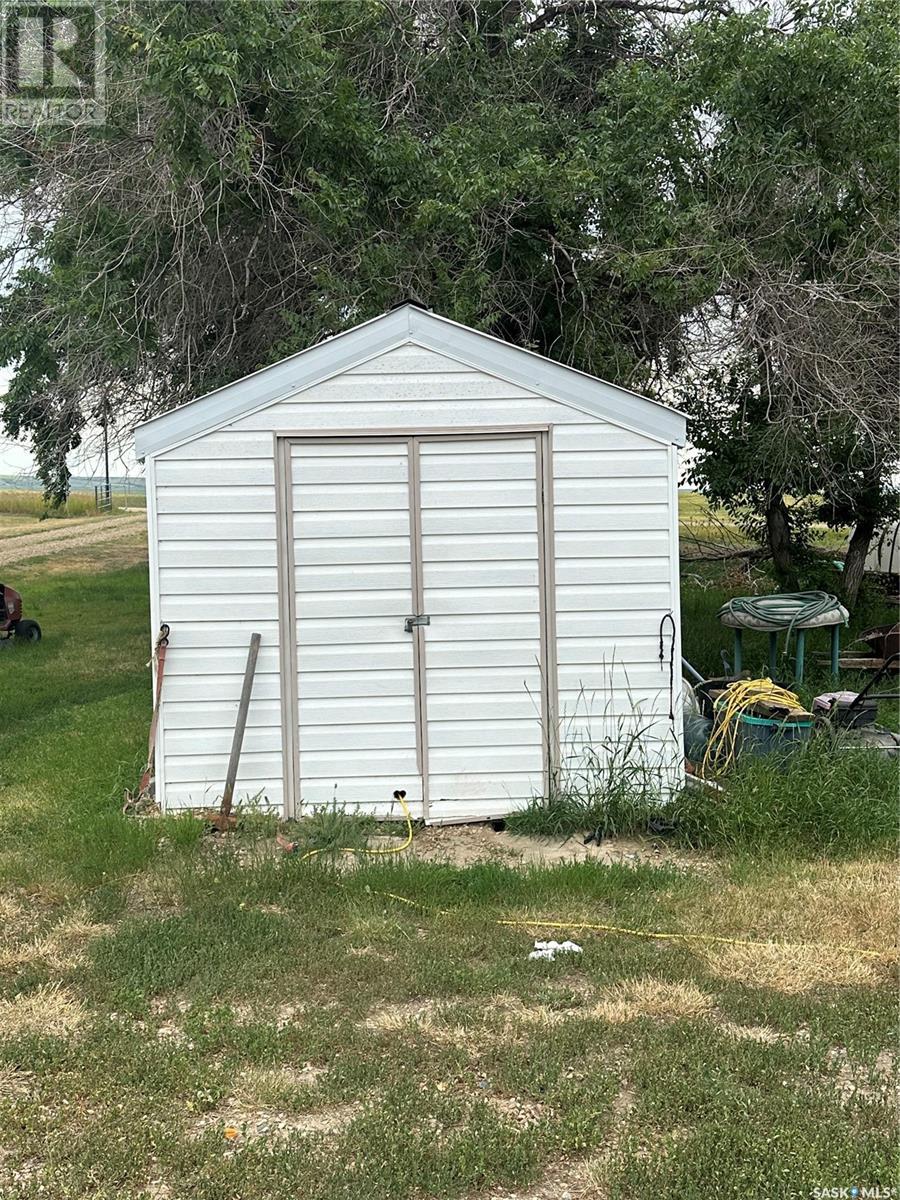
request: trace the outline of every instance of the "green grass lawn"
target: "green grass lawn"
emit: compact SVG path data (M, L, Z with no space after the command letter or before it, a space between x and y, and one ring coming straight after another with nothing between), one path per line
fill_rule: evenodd
M394 859L348 866L277 853L270 819L248 819L242 833L224 842L203 836L190 817L138 820L120 815L121 795L140 771L149 712L147 584L143 566L91 575L67 575L58 564L17 571L16 583L46 632L42 644L0 650L5 700L0 763L0 1197L94 1200L426 1200L586 1200L673 1197L809 1197L815 1188L895 1185L893 1091L896 1010L892 965L889 956L896 913L894 853L877 821L867 838L865 799L886 784L858 776L855 838L822 854L814 827L770 852L758 836L738 849L713 827L709 857L669 866L576 864L515 870L490 861L472 868ZM689 586L684 624L703 628L691 653L713 656L722 639L713 619L717 588ZM784 821L794 824L831 789L819 762L813 780L784 779ZM549 963L528 961L534 937L575 937L584 952ZM684 940L579 929L585 923L688 936Z

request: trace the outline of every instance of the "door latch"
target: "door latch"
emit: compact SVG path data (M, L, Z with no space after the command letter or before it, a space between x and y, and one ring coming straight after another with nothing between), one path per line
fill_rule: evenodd
M404 624L404 631L411 634L416 626L425 626L430 625L430 616L426 615L411 616L406 618Z

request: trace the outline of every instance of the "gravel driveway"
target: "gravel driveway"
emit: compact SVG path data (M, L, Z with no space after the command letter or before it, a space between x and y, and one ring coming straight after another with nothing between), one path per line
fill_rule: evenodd
M96 518L72 528L42 528L38 532L0 539L0 567L50 555L59 550L68 550L88 546L116 542L131 537L146 525L146 517L144 513L110 518Z

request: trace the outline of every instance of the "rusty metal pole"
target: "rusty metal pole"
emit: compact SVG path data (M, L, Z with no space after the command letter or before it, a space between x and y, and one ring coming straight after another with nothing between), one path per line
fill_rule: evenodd
M231 813L234 789L240 758L261 638L260 633L253 633L251 637L232 745L221 807L221 815L227 820Z

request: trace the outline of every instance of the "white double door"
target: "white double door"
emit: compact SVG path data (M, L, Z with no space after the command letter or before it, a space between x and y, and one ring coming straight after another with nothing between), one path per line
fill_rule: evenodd
M295 774L301 811L332 802L382 814L391 811L393 792L403 790L414 815L437 821L471 819L507 813L543 790L547 758L543 564L542 435L512 434L294 441L290 445L297 692Z

